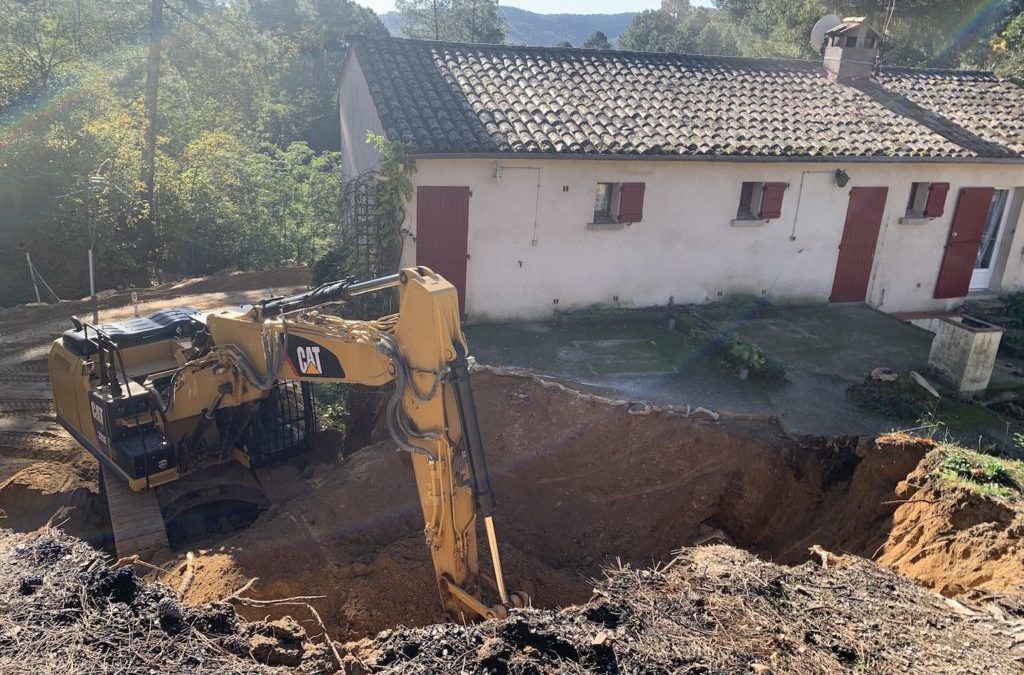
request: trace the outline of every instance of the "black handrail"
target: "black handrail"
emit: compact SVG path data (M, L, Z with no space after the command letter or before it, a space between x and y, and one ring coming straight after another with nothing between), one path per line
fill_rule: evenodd
M341 302L356 296L377 291L396 286L401 282L397 273L388 276L361 282L350 276L340 280L323 284L309 291L291 296L266 300L261 305L263 317L273 317L287 312L333 302Z

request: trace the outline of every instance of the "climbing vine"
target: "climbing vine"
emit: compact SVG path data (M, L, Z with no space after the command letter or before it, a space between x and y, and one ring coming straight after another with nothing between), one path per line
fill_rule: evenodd
M380 159L377 169L347 179L341 196L341 217L338 243L315 265L313 272L314 284L348 276L366 280L398 272L405 237L412 234L402 226L405 219L405 205L413 196L412 175L416 167L402 144L369 131L366 141L378 150ZM393 312L397 307L397 298L392 292L354 299L346 304L344 314L350 318L373 318Z
M359 261L363 267L369 267L380 273L390 272L389 268L398 266L405 238L412 233L402 226L405 219L405 204L413 198L412 175L415 171L415 162L409 156L403 143L387 139L383 135L367 132L367 142L376 148L381 158L375 177L375 219L379 225L369 234L377 240L369 243L369 249L375 252L373 259Z
M415 161L409 158L404 143L392 141L381 135L368 131L367 141L377 149L382 159L377 174L377 215L380 220L388 225L379 229L380 239L377 243L381 251L395 250L400 257L405 236L411 236L411 232L402 226L405 219L404 205L412 199L413 193L412 175L415 171Z
M415 161L409 158L405 146L401 142L389 140L383 135L367 132L367 142L374 146L380 154L381 160L379 168L378 207L380 215L403 211L405 203L412 199L413 193L412 175L415 171Z

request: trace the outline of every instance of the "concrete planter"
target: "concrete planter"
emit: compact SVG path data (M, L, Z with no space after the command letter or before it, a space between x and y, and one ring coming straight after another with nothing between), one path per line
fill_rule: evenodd
M983 392L987 389L1004 329L971 316L954 316L940 318L935 325L937 330L932 342L928 364L950 379L961 395L971 395Z

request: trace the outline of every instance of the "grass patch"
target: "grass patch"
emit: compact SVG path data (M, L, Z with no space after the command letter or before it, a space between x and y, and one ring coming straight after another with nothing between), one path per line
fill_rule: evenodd
M955 432L972 431L1004 427L1005 423L1002 417L995 411L983 405L969 402L943 399L939 406L939 412L950 429Z
M987 455L953 444L943 444L940 448L940 457L936 471L939 478L981 494L1003 500L1020 499L1024 489L1024 462Z
M478 356L493 363L524 366L571 377L667 375L695 370L726 371L732 376L746 374L746 379L765 387L781 385L786 382L784 366L755 344L741 339L727 328L720 327L709 315L725 320L737 320L766 304L746 298L711 305L634 308L600 305L559 313L555 321L468 326L466 330L471 342L479 349Z
M664 307L627 307L596 303L581 309L558 311L554 322L568 324L577 323L599 322L603 320L616 319L632 320L643 319L656 319L660 320L666 317L666 311Z

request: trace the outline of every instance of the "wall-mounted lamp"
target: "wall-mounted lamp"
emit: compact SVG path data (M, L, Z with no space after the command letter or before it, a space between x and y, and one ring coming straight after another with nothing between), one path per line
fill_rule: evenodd
M844 188L849 183L850 178L849 174L844 170L840 169L836 169L834 173L835 179L837 184L839 188Z
M495 180L500 182L502 178L503 171L503 167L499 162L495 161L492 166L492 176Z

